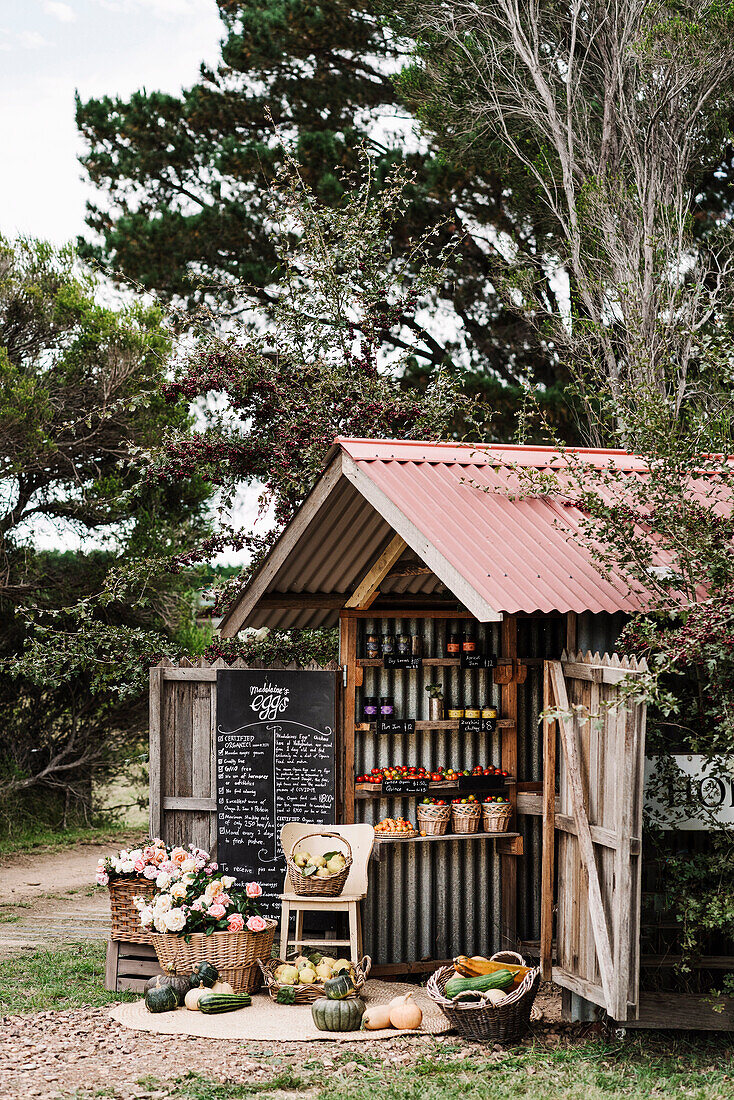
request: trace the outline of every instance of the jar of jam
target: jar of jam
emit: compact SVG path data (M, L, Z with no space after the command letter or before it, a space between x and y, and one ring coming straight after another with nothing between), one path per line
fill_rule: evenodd
M497 709L492 706L487 705L482 707L481 716L484 719L497 719Z
M455 720L464 718L465 714L464 708L449 708L447 714L449 720Z
M380 697L380 717L392 717L394 713L394 701L393 697Z
M382 656L388 655L391 656L395 654L395 636L390 633L382 634Z
M372 722L376 721L378 713L378 701L376 697L372 697L364 696L362 704L362 713L364 722Z
M467 719L479 719L481 716L481 712L480 708L476 707L467 707L464 711L464 717Z
M411 636L411 655L415 658L420 658L423 654L423 637L419 634Z
M407 634L401 634L397 636L396 643L396 652L399 657L411 657L411 637Z
M446 655L450 657L456 657L460 655L461 649L461 643L458 633L450 633L447 638L446 645Z
M380 658L380 640L378 635L370 633L366 637L366 657L371 660Z
M476 639L473 631L465 631L462 638L461 648L463 653L472 653L476 652Z

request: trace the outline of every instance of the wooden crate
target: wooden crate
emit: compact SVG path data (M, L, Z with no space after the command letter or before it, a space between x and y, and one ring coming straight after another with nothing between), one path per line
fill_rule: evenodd
M149 944L110 940L107 947L105 982L105 988L112 992L128 991L142 992L148 979L162 972L154 948Z

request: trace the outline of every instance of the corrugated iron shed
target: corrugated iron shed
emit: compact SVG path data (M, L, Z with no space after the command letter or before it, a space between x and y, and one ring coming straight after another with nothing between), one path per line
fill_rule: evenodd
M337 438L323 475L222 624L222 634L231 635L243 626L300 627L336 624L340 607L396 532L405 540L409 553L429 567L424 573L389 577L381 587L382 593L414 598L441 593L457 601L481 621L498 621L505 613L632 612L643 600L620 578L604 579L593 566L590 554L573 537L584 517L574 502L555 496L523 493L522 470L551 471L561 479L569 459L552 448ZM644 461L623 451L578 449L568 452L574 459L639 477L645 475Z

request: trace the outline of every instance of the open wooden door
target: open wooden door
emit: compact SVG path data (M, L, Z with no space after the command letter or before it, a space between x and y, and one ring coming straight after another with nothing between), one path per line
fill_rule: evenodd
M544 721L543 878L541 957L544 977L550 978L552 961L554 854L557 837L556 961L551 970L555 983L600 1006L616 1021L637 1018L639 1001L639 948L642 814L646 705L622 696L619 684L646 671L646 665L624 657L564 653L561 660L545 662L545 710L556 714Z

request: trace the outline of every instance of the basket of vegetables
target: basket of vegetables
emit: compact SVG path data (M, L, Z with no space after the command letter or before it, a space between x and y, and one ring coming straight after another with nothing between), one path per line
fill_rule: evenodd
M259 965L271 999L280 1004L311 1004L325 996L337 999L347 996L356 996L363 989L371 967L371 959L367 955L357 965L345 959L340 960L315 952L307 956L299 956L292 963L277 959L260 960Z
M524 968L524 960L513 952L500 952L488 960L468 960L488 964L485 968L478 965L472 975L460 974L454 966L442 966L431 976L427 984L427 992L454 1028L467 1039L504 1043L516 1042L523 1038L528 1029L531 1011L540 981L539 968L528 969L517 985L518 963ZM498 968L497 963L508 964Z
M348 840L339 834L330 832L315 832L297 839L286 856L289 878L295 893L302 896L335 897L341 894L347 879L352 862L352 850ZM314 837L333 839L346 848L346 852L338 849L324 853L314 854L303 847L304 842Z

